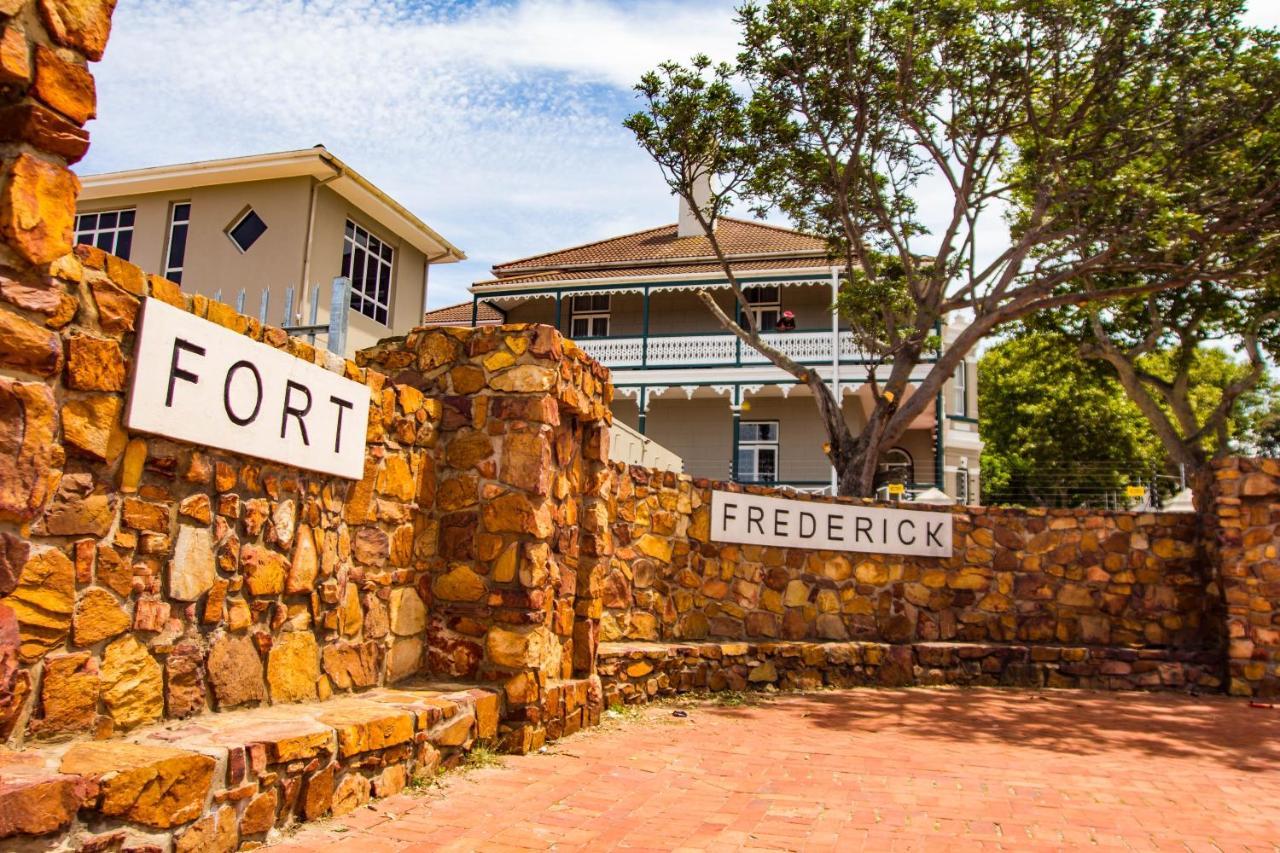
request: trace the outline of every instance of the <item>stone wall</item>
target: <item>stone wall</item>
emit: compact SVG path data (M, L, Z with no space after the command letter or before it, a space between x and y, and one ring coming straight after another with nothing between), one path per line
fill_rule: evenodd
M689 641L707 639L866 641L883 643L954 642L1202 649L1216 646L1216 634L1206 619L1217 597L1198 557L1195 518L1191 514L938 507L954 516L955 555L949 559L900 557L709 542L711 489L741 490L745 487L638 469L618 470L614 558L604 582L603 640Z
M1222 582L1228 653L1229 690L1234 695L1280 697L1280 461L1232 458L1217 462L1206 538Z
M613 471L607 466L610 387L607 372L549 326L508 326L477 329L422 329L361 353L360 362L386 371L399 386L435 401L441 413L439 431L419 490L425 579L420 587L429 613L425 634L426 668L433 674L500 684L504 691L512 749L526 750L546 735L546 697L555 701L557 681L593 675L600 609L599 582L608 558L606 506Z
M58 260L40 286L42 302L0 306L7 344L0 356L0 511L4 559L0 567L0 632L18 638L16 658L6 661L0 683L0 721L10 742L96 732L100 737L166 718L183 718L245 705L303 701L402 679L420 669L430 535L417 515L442 417L441 403L247 318L87 246ZM124 429L122 421L138 308L145 297L163 300L244 335L363 382L373 391L365 476L359 483L139 434Z

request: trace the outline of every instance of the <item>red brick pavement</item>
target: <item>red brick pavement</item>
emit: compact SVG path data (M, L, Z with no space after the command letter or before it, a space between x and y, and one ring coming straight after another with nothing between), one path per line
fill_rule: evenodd
M540 755L504 758L505 766L452 777L441 789L392 797L338 820L304 828L272 853L349 850L364 853L416 853L433 850L876 850L1050 850L1084 847L1101 850L1280 850L1280 713L1220 697L980 690L853 690L781 697L746 707L691 706L685 719L674 718L670 706L646 709L644 719L567 738Z

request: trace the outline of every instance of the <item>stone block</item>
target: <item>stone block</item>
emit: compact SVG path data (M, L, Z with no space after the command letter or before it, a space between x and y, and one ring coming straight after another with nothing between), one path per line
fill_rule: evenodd
M192 821L201 814L212 784L215 761L208 756L176 748L114 740L74 744L63 756L59 768L61 772L83 776L97 781L100 791L97 808L105 816L119 818L157 829L167 829Z

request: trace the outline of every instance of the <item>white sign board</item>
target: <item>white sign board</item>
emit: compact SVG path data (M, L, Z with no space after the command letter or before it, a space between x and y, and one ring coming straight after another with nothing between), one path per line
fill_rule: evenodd
M352 479L362 478L370 397L368 387L154 299L145 300L134 355L134 370L125 421L128 428Z
M952 515L948 513L843 505L719 491L713 491L711 505L711 537L712 541L780 547L801 547L811 549L938 557L950 557L952 553Z

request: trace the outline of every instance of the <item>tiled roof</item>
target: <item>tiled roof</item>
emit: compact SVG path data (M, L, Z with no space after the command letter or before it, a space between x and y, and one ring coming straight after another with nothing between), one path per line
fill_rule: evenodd
M471 327L473 303L469 301L426 312L423 319L422 326L456 326ZM504 317L502 312L488 304L481 302L478 307L477 320L477 326L502 324Z
M705 236L678 237L676 223L660 227L495 265L492 270L499 279L524 272L632 263L644 265L714 257L710 242ZM722 217L718 222L716 235L723 251L729 256L774 255L826 255L827 246L824 240L789 229L758 222Z
M671 264L640 266L602 267L586 269L554 270L511 275L500 278L477 282L475 286L482 288L500 285L508 286L526 283L531 284L565 281L578 281L594 279L637 278L686 274L720 275L722 271L719 262L707 263ZM731 261L732 268L738 273L761 271L804 269L826 270L832 261L820 256L795 258L781 258L747 261Z

